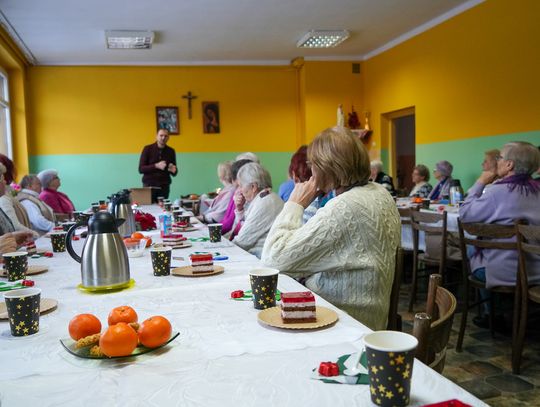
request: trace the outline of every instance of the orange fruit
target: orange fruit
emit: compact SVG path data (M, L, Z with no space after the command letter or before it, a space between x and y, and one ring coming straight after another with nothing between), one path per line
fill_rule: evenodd
M135 232L131 234L131 238L134 239L144 239L145 237L142 233L138 232Z
M146 246L147 248L151 246L152 242L152 239L149 237L146 238L147 240Z
M120 306L115 308L109 313L108 320L108 325L111 326L116 324L120 322L128 323L137 322L138 316L136 312L132 307L128 306Z
M72 318L69 324L68 328L70 336L73 340L78 340L87 336L96 334L101 332L101 323L97 317L91 314L79 314Z
M129 238L125 238L122 240L126 243L138 243L140 240L141 239Z
M143 345L150 348L157 347L167 342L171 336L172 331L172 327L168 319L162 316L154 316L145 320L140 326L138 332L139 342Z
M138 344L138 337L136 331L130 326L125 323L121 322L109 327L100 337L99 346L104 354L109 357L120 356L126 356L131 354Z

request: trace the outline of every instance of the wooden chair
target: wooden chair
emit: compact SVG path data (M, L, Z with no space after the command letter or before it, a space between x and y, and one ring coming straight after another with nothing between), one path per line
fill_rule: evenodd
M517 244L519 256L519 273L518 286L520 291L519 312L520 319L518 323L517 333L513 341L512 364L514 374L519 374L523 347L527 324L528 310L528 300L540 304L540 285L529 286L528 279L527 260L526 262L527 255L536 257L540 256L540 226L533 226L516 223Z
M396 251L395 270L393 282L391 292L389 309L387 323L387 330L393 330L402 331L402 323L401 316L398 312L399 298L402 274L403 274L403 250L401 247L397 247Z
M440 214L427 212L411 211L411 225L413 229L413 259L412 282L410 294L409 306L408 311L412 312L416 298L419 273L419 262L423 263L425 267L436 268L439 275L443 276L443 281L447 281L446 274L446 270L450 263L447 257L447 215L446 211ZM426 242L428 238L434 238L441 242L438 247L438 257L433 257L429 252L422 253L419 248L419 233L424 231ZM452 267L457 267L457 262L452 260Z
M418 211L419 207L415 206L417 207L399 207L397 208L400 216L401 224L403 229L408 228L412 231L411 220L411 212L414 211ZM413 250L405 247L402 247L404 254L407 253L412 253Z
M467 254L467 245L480 249L513 250L517 250L517 245L515 241L499 241L494 239L509 239L515 236L515 227L512 225L507 225L476 223L463 223L458 219L461 250L463 259L463 266L462 270L464 289L464 300L462 316L458 338L456 346L456 351L461 351L467 319L469 309L486 301L481 299L471 303L470 298L470 288L478 289L486 289L486 284L472 276ZM519 295L515 285L511 286L504 286L494 287L489 290L492 292ZM490 316L490 329L493 336L494 306L493 298L491 295L490 300L491 309ZM520 310L514 305L513 336L516 329L519 317L515 315ZM517 266L515 270L508 270L507 273L513 273L517 277Z
M28 228L31 228L31 226L26 209L25 208L16 198L13 198L12 200L15 213L19 222L20 223L24 226Z
M456 310L457 302L454 295L440 285L442 281L442 276L438 274L432 274L429 281L428 294L425 313L416 313L413 328L413 334L418 340L418 346L416 352L416 357L423 362L439 373L442 373L445 363L446 351L452 327L454 315Z

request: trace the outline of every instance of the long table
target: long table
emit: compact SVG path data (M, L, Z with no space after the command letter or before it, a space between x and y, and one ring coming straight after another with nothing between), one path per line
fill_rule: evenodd
M230 257L221 263L226 269L223 274L210 277L190 278L171 276L154 278L148 250L141 258L130 258L131 277L137 282L132 289L109 294L90 294L80 291L76 286L81 282L79 265L66 253L55 253L53 258L30 259L29 264L48 265L49 272L33 276L36 286L42 289L42 298L55 298L60 303L54 312L40 316L40 332L30 337L11 338L8 322L0 322L0 405L5 406L58 406L62 405L93 406L300 406L356 406L371 405L368 385L327 384L310 378L312 371L321 361L336 360L339 356L361 349L363 336L369 329L318 296L317 304L336 310L340 320L330 328L312 331L293 331L269 327L257 322L257 312L250 301L234 301L229 298L232 290L249 289L248 271L260 265L259 259L226 241L215 245L205 242L194 242L193 247L173 251L173 255L186 257L193 251L213 251ZM110 308L128 304L137 310L141 321L153 315L162 315L168 318L180 336L164 348L137 357L111 360L93 360L77 358L64 350L58 339L69 337L67 327L70 319L78 313L93 313L105 324ZM461 388L415 360L412 382L411 405L415 406L456 398L475 406L486 405ZM283 292L303 289L295 280L280 274L278 288ZM189 237L207 236L207 229L199 223L196 231L184 233ZM50 241L42 237L37 243L38 248L50 250ZM142 210L158 214L158 207L146 207ZM173 260L174 265L187 265L185 261ZM84 240L76 242L80 251Z

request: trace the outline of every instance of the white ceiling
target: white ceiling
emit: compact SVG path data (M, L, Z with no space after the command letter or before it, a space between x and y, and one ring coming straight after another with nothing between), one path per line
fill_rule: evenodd
M10 26L12 36L16 35L24 43L38 65L121 65L244 64L284 64L299 56L316 59L361 59L434 25L477 4L483 0L190 0L0 0L0 10ZM151 50L107 50L105 44L104 31L109 29L138 30L151 30L156 32L156 41ZM348 29L352 36L339 47L321 50L296 49L296 43L309 29Z

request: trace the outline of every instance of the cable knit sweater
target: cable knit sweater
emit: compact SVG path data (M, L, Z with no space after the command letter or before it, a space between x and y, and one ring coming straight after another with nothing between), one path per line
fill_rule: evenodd
M276 268L294 277L307 277L306 286L374 330L382 329L386 326L391 289L395 266L395 253L400 240L400 219L394 200L385 188L375 183L370 183L364 186L354 188L332 199L311 218L306 224L302 225L303 209L301 205L291 202L287 202L271 228L265 243L261 260L265 265Z

